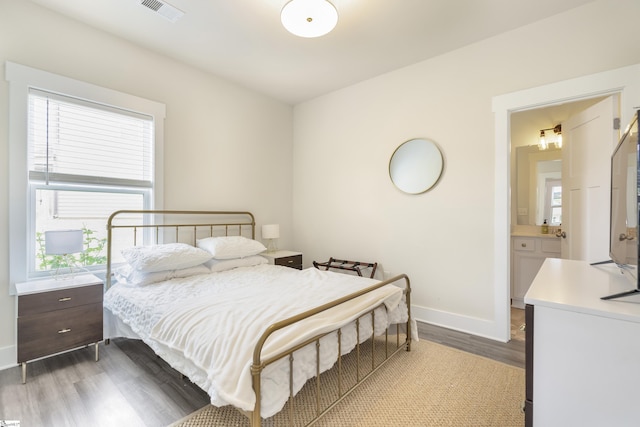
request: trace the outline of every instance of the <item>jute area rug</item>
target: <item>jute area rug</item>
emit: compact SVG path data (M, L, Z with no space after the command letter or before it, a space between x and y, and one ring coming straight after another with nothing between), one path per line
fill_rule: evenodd
M524 415L522 411L525 387L524 369L515 367L428 341L412 342L412 352L402 351L318 421L315 426L348 426L375 427L402 426L415 427L432 426L515 427L524 425ZM238 411L230 407L219 408L209 405L175 423L170 427L250 426L248 419ZM288 425L286 420L263 419L263 426ZM299 396L307 392L306 388L300 392ZM309 398L310 402L315 402L314 398Z

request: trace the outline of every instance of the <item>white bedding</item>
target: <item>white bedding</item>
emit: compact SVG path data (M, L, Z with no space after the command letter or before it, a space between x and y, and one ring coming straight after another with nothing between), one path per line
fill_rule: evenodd
M374 284L375 280L311 268L303 271L271 265L260 265L167 281L142 287L116 284L105 294L105 306L145 341L157 354L207 392L215 406L231 405L249 411L254 408L255 396L251 387L250 367L255 343L268 325ZM307 338L353 322L342 331L342 352L347 354L355 345L356 337L354 319L382 302L387 306L390 315L381 307L375 314L375 333L381 334L388 324L406 321L406 304L401 304L402 288L388 285L343 305L276 333L265 344L262 355L274 354ZM288 361L284 360L268 366L262 376L261 416L266 418L275 414L284 406L289 395L288 376ZM307 379L315 375L315 346L308 346L296 352L294 362L294 391L298 392ZM331 333L321 341L321 371L328 369L335 363L337 353L337 336ZM360 340L364 342L371 334L371 320L360 321Z

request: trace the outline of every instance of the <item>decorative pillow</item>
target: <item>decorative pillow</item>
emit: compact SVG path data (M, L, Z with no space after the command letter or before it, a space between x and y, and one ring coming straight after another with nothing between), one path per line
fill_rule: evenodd
M182 278L200 274L207 274L211 272L205 264L201 264L196 266L183 269L159 271L157 272L143 272L134 269L129 265L124 265L118 268L114 272L114 276L119 283L123 283L140 286L143 286L163 281L169 280L173 278Z
M126 261L132 268L141 272L154 272L187 268L201 264L211 259L212 255L206 251L183 243L172 243L150 246L138 246L122 250L122 254Z
M213 237L197 240L197 247L203 249L212 254L215 259L228 259L241 258L256 255L266 250L266 247L261 243L255 240L249 239L242 236L226 236L222 237Z
M213 259L204 264L208 266L211 272L219 272L228 270L239 267L246 267L269 263L267 259L259 255L255 255L242 258L236 258L232 259L224 260Z

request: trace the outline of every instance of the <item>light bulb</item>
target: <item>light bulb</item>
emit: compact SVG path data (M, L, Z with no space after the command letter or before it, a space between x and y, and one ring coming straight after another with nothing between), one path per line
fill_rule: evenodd
M546 150L548 147L548 145L545 138L545 132L541 130L540 135L539 146L540 150Z

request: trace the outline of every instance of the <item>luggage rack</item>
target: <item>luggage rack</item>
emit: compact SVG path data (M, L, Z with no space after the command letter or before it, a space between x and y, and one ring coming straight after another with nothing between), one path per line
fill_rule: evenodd
M335 269L354 271L359 275L357 276L362 276L362 270L368 268L373 268L369 277L374 279L375 272L377 267L377 263L372 263L356 261L342 260L330 257L329 261L325 262L319 262L313 261L314 268L320 269L320 267L324 267L324 270Z

